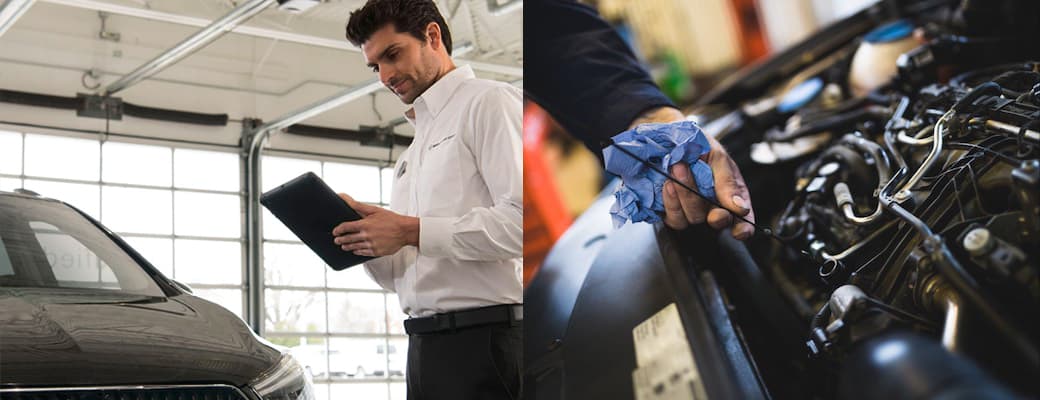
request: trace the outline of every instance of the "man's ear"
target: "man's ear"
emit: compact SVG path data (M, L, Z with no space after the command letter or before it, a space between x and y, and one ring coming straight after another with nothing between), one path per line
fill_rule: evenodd
M443 43L441 39L441 35L440 26L435 22L430 22L426 27L427 41L435 51L436 50L443 47Z

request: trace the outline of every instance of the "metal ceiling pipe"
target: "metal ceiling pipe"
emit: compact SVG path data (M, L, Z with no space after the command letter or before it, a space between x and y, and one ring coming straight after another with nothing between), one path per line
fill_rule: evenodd
M263 254L262 249L263 238L260 203L259 203L262 187L260 155L272 133L330 110L376 91L385 86L376 78L350 88L340 93L297 110L258 127L244 137L243 144L247 144L245 161L246 181L246 218L247 272L250 284L247 289L248 303L256 305L256 309L247 310L247 321L254 331L263 334L263 293L264 287L260 267Z
M17 20L32 6L35 0L4 0L0 6L0 36L2 36L10 27L14 25Z
M383 83L378 79L371 79L327 98L311 104L296 111L291 112L267 123L257 129L257 131L269 131L278 130L303 121L357 99L368 95L384 87Z
M206 26L210 21L204 19L115 4L97 0L39 0L43 2L84 9L99 11L170 23L201 27ZM251 26L238 26L231 29L231 32L250 36L327 48L359 52L359 48L354 46L344 39L333 39ZM522 77L524 72L522 67L467 60L459 60L465 64L469 64L474 70L511 76Z
M496 0L487 0L488 8L489 13L494 16L500 16L523 8L523 0L512 0L504 3L500 3Z
M232 10L227 14L179 43L101 90L98 94L105 96L111 95L137 83L159 72L212 42L244 21L256 15L275 2L275 0L249 0Z

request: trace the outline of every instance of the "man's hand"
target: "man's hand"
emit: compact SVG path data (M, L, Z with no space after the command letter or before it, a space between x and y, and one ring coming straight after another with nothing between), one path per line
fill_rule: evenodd
M663 198L665 209L665 224L672 229L681 230L692 224L697 224L705 221L716 230L732 226L732 235L739 240L747 240L754 232L755 227L732 216L727 209L750 220L755 221L748 190L743 178L736 164L717 140L706 135L712 149L702 158L710 167L714 175L716 196L719 202L725 209L721 209L713 206L693 193L671 181L666 181L663 187ZM686 118L677 110L668 106L648 111L634 121L631 126L651 122L673 122ZM697 188L688 164L678 163L671 167L670 173L681 182L690 187Z
M403 247L409 245L418 246L419 240L419 219L415 217L404 216L382 208L357 202L347 195L340 192L339 196L363 217L361 220L344 222L336 226L332 233L335 237L334 242L339 245L343 251L350 251L357 255L376 257L394 254Z

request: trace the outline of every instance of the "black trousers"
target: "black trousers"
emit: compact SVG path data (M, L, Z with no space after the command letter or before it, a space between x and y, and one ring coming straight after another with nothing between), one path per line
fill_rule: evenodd
M514 327L507 322L428 334L413 334L409 336L409 343L406 375L408 400L477 400L520 399L522 394L522 321L518 321Z

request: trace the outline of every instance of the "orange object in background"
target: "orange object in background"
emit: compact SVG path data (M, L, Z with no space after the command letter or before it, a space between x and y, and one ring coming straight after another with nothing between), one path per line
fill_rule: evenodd
M523 242L524 283L525 287L533 277L552 246L573 221L558 191L553 173L544 159L542 151L544 142L552 126L551 118L546 111L534 103L526 100L524 108L523 125L523 161L524 181L523 204L524 213L523 222L524 237Z
M758 9L756 6L756 0L729 0L734 12L735 18L734 22L738 33L739 42L741 46L742 60L744 65L750 64L765 57L769 52L769 47L758 13Z

